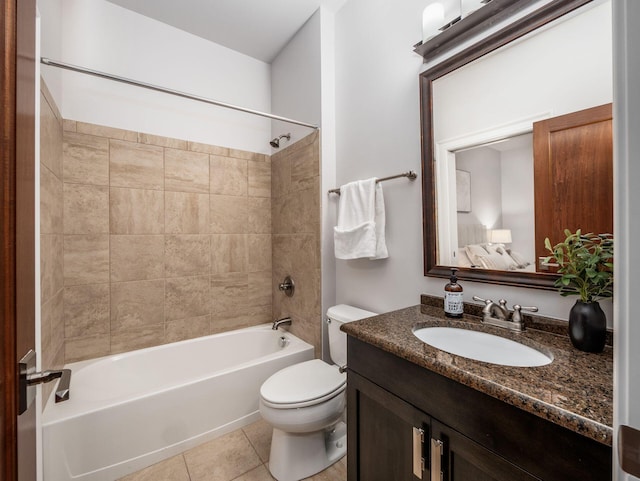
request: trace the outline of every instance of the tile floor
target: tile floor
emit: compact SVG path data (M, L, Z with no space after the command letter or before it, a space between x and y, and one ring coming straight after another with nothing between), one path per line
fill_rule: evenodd
M271 428L265 421L260 420L243 428L203 444L164 461L122 478L120 481L274 481L267 468L271 441ZM336 464L308 479L310 481L346 481L346 455Z

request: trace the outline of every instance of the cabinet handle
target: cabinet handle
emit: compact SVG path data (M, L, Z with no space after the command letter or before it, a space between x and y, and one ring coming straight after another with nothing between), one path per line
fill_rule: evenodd
M421 428L413 427L413 473L415 477L422 480L422 476L424 468L424 458L422 457L424 437L424 430Z
M443 475L441 467L441 462L443 451L443 441L431 438L431 481L443 481Z

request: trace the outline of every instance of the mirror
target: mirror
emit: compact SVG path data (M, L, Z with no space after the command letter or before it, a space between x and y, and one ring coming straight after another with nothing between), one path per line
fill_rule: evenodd
M494 283L551 289L556 276L548 266L540 262L544 237L557 238L562 233L540 224L542 218L558 217L559 224L574 230L584 225L582 220L573 221L554 212L591 212L584 195L594 191L594 179L600 179L612 195L612 177L597 175L587 163L574 161L582 153L601 149L598 145L581 146L547 181L555 190L553 196L543 189L540 172L541 142L549 142L548 126L591 115L606 129L611 130L612 60L611 3L607 1L552 2L420 75L423 152L423 210L425 275L443 277L450 275L450 266L458 266L458 278ZM495 250L506 249L512 262L504 264L474 257L475 246L481 246L488 259ZM612 201L607 200L605 208L597 214L612 222ZM543 198L559 195L568 206L559 207ZM584 184L583 163L592 174L590 184ZM611 140L607 140L606 155L611 155Z

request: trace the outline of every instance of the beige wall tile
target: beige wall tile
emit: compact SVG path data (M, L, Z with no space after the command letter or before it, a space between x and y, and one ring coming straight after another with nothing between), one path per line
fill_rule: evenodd
M283 156L277 157L273 156L271 160L272 169L271 176L271 188L272 186L271 197L274 199L287 195L291 189L291 161L289 156Z
M225 156L229 157L229 149L225 147L216 146L194 142L188 141L188 150L192 151L205 153L215 155Z
M93 284L89 285L66 287L64 291L64 338L69 338L108 333L110 328L110 291L109 284Z
M165 273L166 277L178 277L204 275L208 275L210 270L210 236L206 235L167 235L165 238Z
M248 271L253 272L271 270L272 266L272 238L271 234L250 234L247 236L248 264Z
M120 188L110 188L110 234L164 234L164 195L163 191Z
M231 311L216 313L212 314L211 319L211 334L233 330L267 323L271 323L274 319L272 315L272 310L271 305L265 306L253 306L239 305Z
M62 153L62 121L57 117L45 96L41 93L40 98L41 102L40 123L40 162L46 166L60 179L62 179L62 168L63 164Z
M314 143L298 151L291 157L291 174L292 190L304 190L313 187L318 181L320 166L318 149Z
M210 193L235 196L246 196L247 192L247 162L246 160L210 155Z
M320 208L319 201L319 189L317 185L310 189L291 193L285 196L273 200L273 231L276 233L298 234L299 233L319 233L320 227L319 212Z
M243 197L220 195L210 195L210 222L212 234L243 234L247 232L248 212L248 201L247 197Z
M174 192L165 192L165 230L167 234L209 234L209 195L205 194Z
M47 166L41 164L40 177L40 226L41 234L47 234L62 233L63 209L63 184L61 180L52 173Z
M163 148L158 146L141 144L116 140L110 140L110 154L109 158L110 174L110 186L115 187L128 187L132 188L162 190L164 186L164 161Z
M104 186L64 183L64 234L109 234L109 188Z
M201 276L197 277L187 277L166 279L165 310L165 320L169 321L174 320L203 316L209 314L210 296L210 281L209 276Z
M248 274L248 305L252 306L271 305L272 299L272 272L270 271L253 272Z
M47 353L50 357L46 360L50 361L53 359L53 355L59 351L64 345L64 337L65 331L63 305L63 290L60 290L50 299L46 303L42 304L41 313L41 326L42 354ZM45 363L45 368L49 367Z
M271 198L248 198L248 221L247 232L251 234L270 234L272 231L272 213Z
M68 286L86 284L95 284L109 282L109 235L64 235L64 285Z
M260 459L242 431L238 430L215 439L185 452L184 455L190 475L192 481L231 480L260 465Z
M71 132L64 132L63 137L63 180L67 182L97 185L109 185L109 143L108 139L89 135Z
M41 272L41 299L45 302L62 289L64 285L63 270L63 258L64 254L63 245L63 235L59 234L40 235L41 247L41 256L40 260Z
M138 135L136 132L105 126L82 122L76 122L76 132L114 139L136 142Z
M111 326L112 336L115 331L129 330L143 326L164 325L164 310L165 280L158 280L111 283Z
M248 195L252 197L271 197L271 162L264 162L248 161Z
M187 140L183 140L144 133L139 133L137 141L142 144L151 144L163 147L171 148L176 149L187 150L188 144Z
M63 130L65 131L72 132L76 132L77 130L77 123L75 120L63 119Z
M246 235L242 234L215 234L211 236L211 274L240 273L247 272L247 242Z
M65 363L74 362L104 356L110 353L110 334L101 334L97 335L74 338L69 338L65 340Z
M165 149L165 190L186 192L209 193L209 155L203 153L184 151L186 150Z
M158 279L164 277L165 262L164 241L164 235L111 235L110 240L110 274L111 282L117 282L139 280Z
M165 325L165 342L174 342L209 335L210 323L210 316L208 315L172 321L167 321Z
M112 331L111 336L111 353L114 354L122 352L128 352L133 350L142 349L163 344L164 340L164 324L157 324L155 325L144 326L127 329Z
M241 150L235 149L229 149L229 153L228 156L234 158L247 160L258 161L265 161L268 157L267 155L258 153Z
M186 465L182 455L179 455L153 465L147 468L119 479L119 481L190 481Z
M240 306L246 306L248 298L248 274L244 273L228 273L230 274L211 275L211 312L217 320L224 315L233 314L236 309Z

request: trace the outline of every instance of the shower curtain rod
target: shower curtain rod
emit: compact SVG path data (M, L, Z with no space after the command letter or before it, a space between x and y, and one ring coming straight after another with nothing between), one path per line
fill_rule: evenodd
M320 128L316 125L279 116L230 104L199 96L130 79L114 75L99 71L89 69L74 65L56 61L42 57L40 63L47 65L94 76L144 88L185 98L230 109L247 113L302 126L318 130Z

